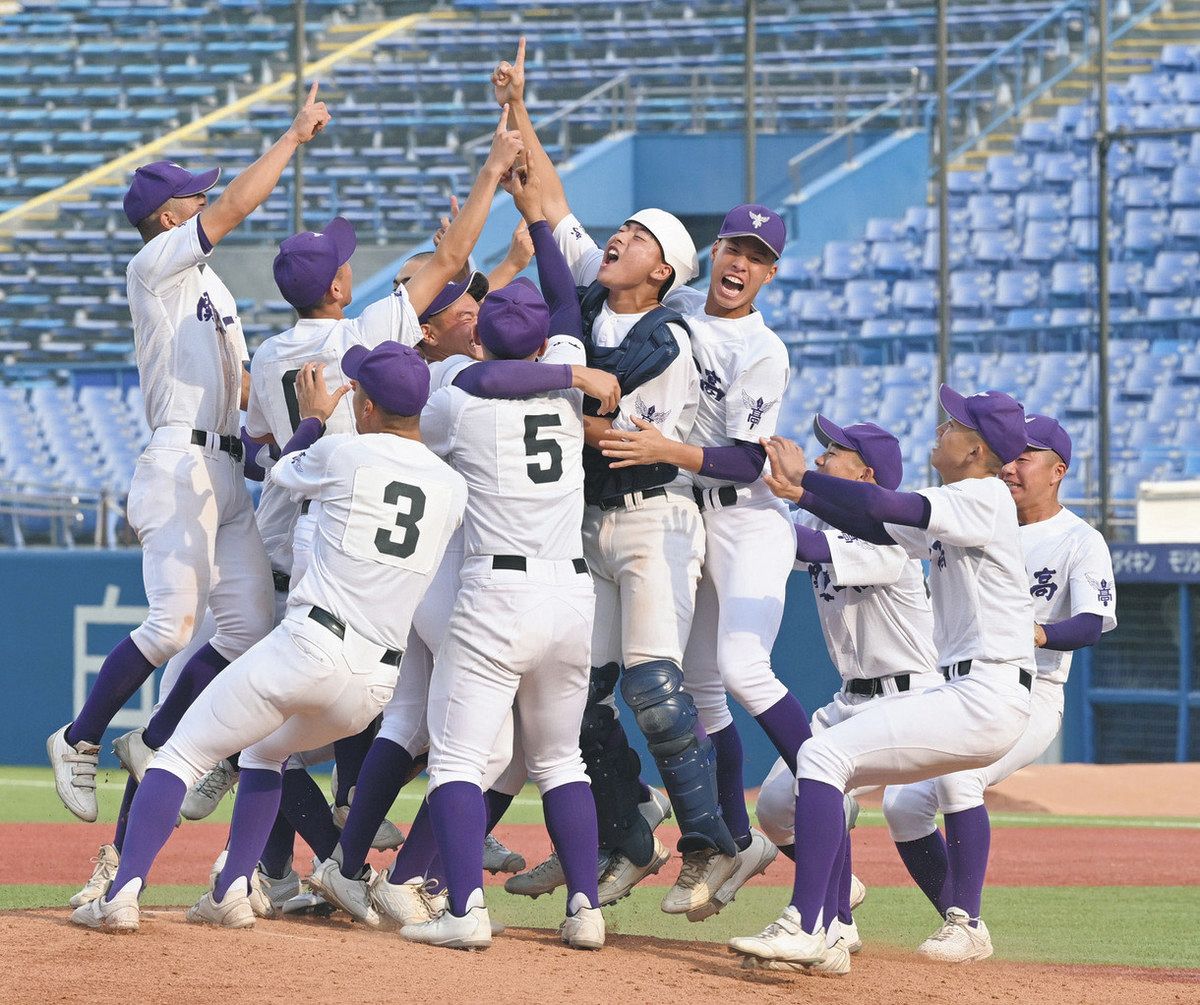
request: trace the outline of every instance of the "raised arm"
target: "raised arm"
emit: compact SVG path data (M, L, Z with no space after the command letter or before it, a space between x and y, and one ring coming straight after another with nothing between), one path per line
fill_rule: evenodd
M525 147L528 171L539 173L542 183L544 212L552 230L571 212L563 186L554 165L539 140L524 101L526 39L522 36L519 40L515 63L500 62L493 73L492 78L497 104L509 107L515 127L519 130Z
M546 218L540 174L536 170L527 169L524 177L515 172L511 182L511 190L515 203L528 227L534 248L540 286L551 315L550 331L552 335L566 334L582 338L582 318L576 285L567 261L554 239L553 232Z
M240 224L249 214L266 200L277 184L285 168L298 147L314 138L332 118L324 102L315 101L319 82L314 81L304 105L297 114L291 126L264 154L229 183L219 198L200 212L199 223L210 245L215 245Z

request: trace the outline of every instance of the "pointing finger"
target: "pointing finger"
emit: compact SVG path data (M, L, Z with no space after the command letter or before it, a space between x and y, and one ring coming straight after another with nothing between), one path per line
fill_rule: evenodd
M450 210L452 218L456 218L459 213L459 204L456 195L451 195L450 200Z
M319 84L319 80L314 80L312 84L305 103L308 106L315 104Z
M509 115L509 104L505 102L500 116L496 131L497 135L502 134L505 130Z
M515 65L518 70L523 70L525 61L526 41L526 37L522 36L519 39Z

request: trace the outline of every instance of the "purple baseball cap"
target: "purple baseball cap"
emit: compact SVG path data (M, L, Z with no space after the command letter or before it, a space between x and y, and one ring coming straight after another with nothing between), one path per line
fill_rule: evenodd
M943 383L939 390L939 401L949 416L961 424L978 432L986 444L1005 464L1015 460L1027 447L1024 407L1012 396L997 390L988 390L964 396Z
M488 293L489 287L487 277L481 272L474 270L464 282L452 282L446 285L417 319L422 324L428 323L429 319L445 310L466 293L480 303Z
M529 279L519 278L508 285L487 295L480 308L477 328L479 341L492 355L502 359L524 359L541 348L549 333L549 309L539 290Z
M430 374L427 366L415 349L396 342L386 341L369 350L364 345L354 345L347 350L340 361L343 372L349 379L357 381L371 401L387 411L396 415L408 417L418 415L428 401L430 386Z
M275 281L283 297L299 311L320 303L340 268L351 258L356 246L356 235L353 225L346 219L338 217L330 221L322 231L298 233L284 240L273 263Z
M1042 450L1051 450L1057 453L1069 468L1072 450L1072 441L1070 435L1056 419L1045 415L1032 413L1026 416L1026 428L1027 446Z
M135 172L123 204L127 219L135 226L172 198L194 195L208 191L218 180L221 168L214 168L195 175L172 161L158 161L140 167Z
M767 247L776 258L781 257L787 238L786 225L781 216L770 208L760 204L744 204L734 208L726 215L718 235L718 239L747 236L756 238Z
M901 449L896 437L876 424L867 422L842 427L818 413L813 420L813 433L824 447L834 444L858 453L866 465L873 469L876 483L886 489L895 490L903 480L903 465Z

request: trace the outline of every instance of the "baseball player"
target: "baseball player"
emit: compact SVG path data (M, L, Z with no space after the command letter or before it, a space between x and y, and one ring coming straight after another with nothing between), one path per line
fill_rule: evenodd
M1029 593L1033 601L1033 631L1037 672L1028 726L1016 744L1002 758L987 766L886 790L883 811L903 862L946 923L917 949L920 955L949 962L967 962L988 958L993 952L989 931L979 917L990 842L990 826L983 792L1041 756L1059 733L1063 710L1063 690L1074 650L1095 644L1103 633L1116 627L1116 600L1111 558L1103 536L1058 502L1059 487L1071 461L1071 438L1055 418L1031 414L1026 420L1027 450L1003 469L1002 476L1016 504ZM939 808L945 817L946 836L937 829L935 818Z
M935 650L945 683L905 699L868 708L807 740L798 755L795 821L795 881L792 900L779 919L756 936L731 939L730 948L755 963L827 964L827 973L848 973L849 961L828 961L826 898L845 835L843 795L856 786L918 781L956 770L988 765L1014 745L1028 722L1033 669L1032 614L1012 497L997 475L1026 449L1026 435L1022 405L1001 391L986 391L964 397L943 384L939 399L950 418L939 427L930 460L944 484L915 493L896 492L874 485L803 470L803 450L794 449L791 464L782 464L772 473L800 488L799 505L838 529L876 544L900 544L911 557L929 560Z
M687 476L665 463L614 471L595 448L612 430L633 431L639 421L664 426L673 436L688 437L696 418L698 379L688 351L688 330L677 312L661 307L663 294L688 282L697 272L695 247L680 221L658 209L641 210L627 220L601 251L571 212L557 173L536 136L524 100L524 43L521 39L515 64L501 63L492 76L498 102L509 102L525 142L530 171L540 179L545 216L578 284L589 363L619 377L622 395L617 411L586 416L584 548L597 587L591 688L580 741L592 785L603 847L611 851L599 886L602 904L623 897L638 880L660 869L670 854L651 832L665 810L652 803L646 816L638 810L648 794L638 781L639 764L616 718L612 697L618 681L656 760L682 833L678 848L688 857L718 851L733 856L736 848L718 809L711 743L696 733L696 705L683 687L682 660L703 553L702 527ZM535 896L562 883L560 864L550 859L527 877L513 877L507 889Z
M152 436L135 472L126 507L142 546L144 580L149 606L148 618L109 654L78 717L48 737L47 749L59 798L80 820L96 820L95 776L100 740L112 718L154 670L186 645L208 606L218 621L217 635L196 653L145 730L126 734L113 746L126 767L137 767L167 738L194 697L221 670L271 630L270 570L242 475L243 446L238 437L238 408L246 348L233 297L205 261L214 247L269 195L296 149L316 136L331 119L314 83L291 127L266 153L234 179L210 207L205 194L217 181L219 168L194 175L174 163L157 162L138 169L124 201L125 213L146 243L127 266L127 286L140 379Z
M279 627L234 664L194 703L143 779L132 808L122 861L109 893L76 911L71 920L87 927L129 931L138 927L138 897L154 859L170 834L187 786L219 759L241 749L241 772L227 859L212 889L188 913L188 920L228 927L250 927L254 921L248 886L278 809L282 764L297 750L314 748L358 731L380 713L395 685L401 652L414 611L467 504L465 482L421 444L418 416L428 397L428 370L414 349L387 341L374 349L353 346L341 360L342 371L355 382L353 404L358 435L317 436L349 386L327 393L316 364L307 364L297 376L298 395L315 402L269 476L298 499L319 498L322 504L309 569L289 594L287 615Z
M795 523L797 568L805 568L811 579L818 613L830 656L844 683L831 702L814 713L811 724L814 736L867 709L904 699L942 682L935 669L932 614L920 562L909 557L901 547L876 545L839 531L812 514L802 513ZM873 423L859 423L842 427L818 414L812 428L826 451L815 460L817 470L826 475L897 489L903 478L901 450L896 438ZM829 953L813 970L840 970L862 945L851 912L851 882L850 837L848 832L831 877L824 905ZM795 773L781 757L762 784L757 805L758 822L769 839L794 859ZM791 461L786 442L775 439L764 442L773 470L788 469ZM788 480L776 474L765 474L767 485L783 499L795 500L799 494Z
M723 817L735 840L737 855L721 854L710 848L687 857L677 883L663 900L663 909L699 922L721 908L751 876L764 870L777 853L764 834L751 828L744 798L742 745L725 700L727 691L753 715L789 766L809 733L807 712L772 672L770 655L782 616L787 579L791 572L794 532L784 504L774 497L761 478L765 457L759 438L772 434L790 371L786 348L753 307L754 298L774 274L786 241L785 221L766 206L742 205L727 213L711 251L712 271L707 292L678 286L664 298L665 305L681 312L691 331L691 348L700 377L700 399L695 425L687 438L670 438L655 424L636 418L638 430L603 439L600 446L614 468L663 462L689 472L705 529L704 571L697 590L695 614L683 664L687 689L694 695L701 722L716 750L718 790Z

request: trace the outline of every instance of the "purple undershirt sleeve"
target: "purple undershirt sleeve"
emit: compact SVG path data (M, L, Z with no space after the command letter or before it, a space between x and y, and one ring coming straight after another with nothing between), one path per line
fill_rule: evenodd
M699 475L737 483L749 483L758 479L762 472L766 456L765 449L761 445L744 441L738 441L733 444L721 447L703 447L703 460Z
M244 457L244 477L252 481L259 482L263 481L265 476L265 470L254 460L265 444L256 441L250 437L244 425L239 433L243 445Z
M547 364L523 360L490 360L476 363L462 370L453 380L453 385L476 397L487 398L523 398L531 395L570 388L573 382L574 376L571 366L566 364Z
M1042 626L1046 636L1046 642L1043 648L1058 651L1070 651L1095 645L1101 637L1103 622L1101 616L1090 612L1085 612L1059 622Z
M880 523L889 523L927 529L931 515L931 505L928 499L918 493L892 491L869 483L829 476L813 471L806 471L800 483L806 491L812 491L837 507L854 512Z
M575 282L565 258L554 239L552 230L547 221L541 220L530 225L528 229L533 244L540 286L550 312L550 335L565 335L582 338L582 322L580 306Z
M315 417L310 417L302 420L281 452L285 455L305 450L312 446L321 436L325 430L325 425Z
M868 518L854 512L845 510L817 495L807 488L801 497L799 506L837 529L850 534L862 540L879 545L895 545L895 541L887 532L882 523Z
M196 222L196 229L199 242L203 252L207 255L211 253L213 246L203 229L201 220L198 215Z
M832 562L832 557L828 539L826 535L814 529L795 523L796 547L796 559L805 562Z

